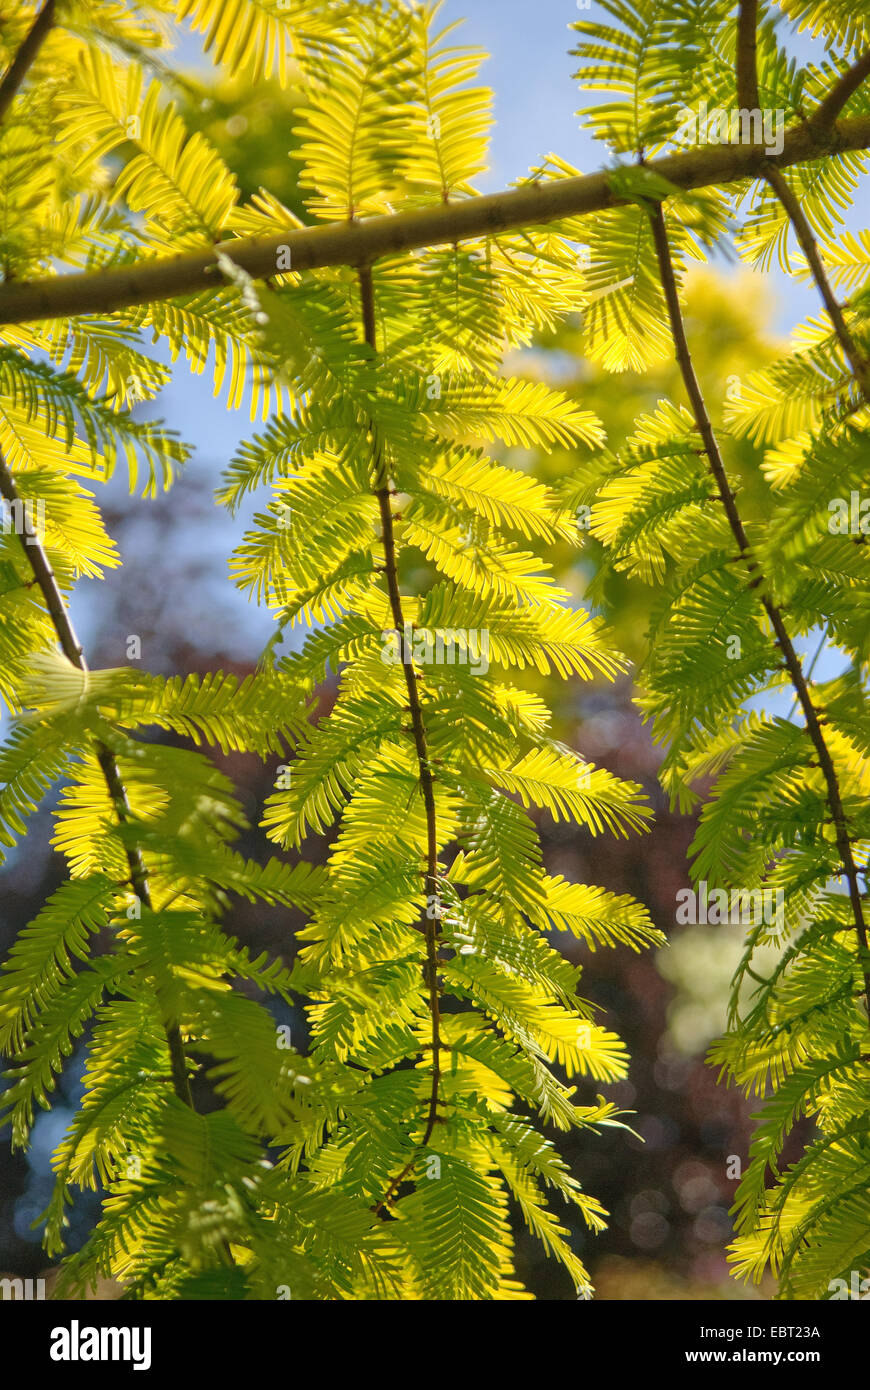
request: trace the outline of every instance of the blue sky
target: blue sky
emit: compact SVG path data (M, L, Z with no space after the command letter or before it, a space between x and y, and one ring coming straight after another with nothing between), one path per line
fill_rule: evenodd
M442 13L446 21L466 19L454 40L483 48L492 55L482 68L481 79L494 90L495 130L492 143L492 169L481 183L486 192L508 185L551 151L588 173L604 163L605 150L582 131L575 112L580 103L578 87L572 76L578 63L568 52L578 37L567 29L572 20L591 17L592 10L579 11L573 0L446 0Z

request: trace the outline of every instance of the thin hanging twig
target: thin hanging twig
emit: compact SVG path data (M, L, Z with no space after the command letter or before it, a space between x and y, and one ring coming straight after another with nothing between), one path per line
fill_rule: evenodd
M401 645L402 661L418 767L418 777L425 811L427 831L427 863L425 879L426 908L421 925L426 941L427 960L425 972L431 1022L432 1079L425 1130L416 1151L426 1147L437 1121L441 1051L438 970L438 923L440 911L437 829L434 783L428 755L427 740L418 680L411 651L406 650L405 635L406 630L398 578L395 536L389 482L382 453L374 442L374 470L385 560L385 575L393 623ZM359 274L365 342L377 353L377 340L374 291L371 268L366 266ZM416 1163L416 1154L393 1182L374 1210L384 1210Z
M73 627L62 595L45 549L35 534L20 534L21 545L44 601L62 651L69 661L80 671L87 672L88 668L82 646ZM120 825L127 824L132 818L131 807L115 755L101 740L94 740L95 753ZM181 1032L177 1023L166 1023L165 1028L174 1090L177 1098L192 1109L193 1104ZM148 910L153 910L149 881L143 857L138 847L130 842L125 848L131 883L137 897ZM0 496L23 517L24 509L14 478L4 458L0 454Z
M752 588L757 589L806 721L807 732L815 750L826 785L827 801L833 822L838 853L844 870L860 953L860 962L867 1002L870 1009L870 959L859 877L835 766L798 656L780 610L768 594L764 575L753 553L728 480L724 463L692 361L679 301L679 294L662 206L658 202L649 212L659 271L678 363L705 454L733 535L747 570Z

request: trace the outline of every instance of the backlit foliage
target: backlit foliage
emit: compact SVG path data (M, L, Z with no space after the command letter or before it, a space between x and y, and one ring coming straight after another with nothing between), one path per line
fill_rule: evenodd
M365 342L359 277L351 270L276 274L269 287L251 285L227 256L218 293L6 335L2 448L23 492L48 498L46 546L62 588L117 561L87 490L122 462L147 469L147 490L170 484L187 448L159 428L130 421L129 377L151 398L167 377L142 347L151 332L202 371L213 344L216 388L275 412L227 466L220 499L232 509L253 489L267 498L231 560L237 583L274 610L281 634L302 622L310 635L242 683L225 676L168 680L125 668L83 674L57 653L16 536L3 537L8 644L3 666L10 704L22 711L3 752L2 837L12 844L52 783L64 779L54 835L71 875L14 946L2 983L2 1037L13 1058L5 1104L16 1144L26 1144L36 1105L49 1105L59 1071L85 1027L90 1027L85 1100L54 1158L57 1188L47 1215L48 1249L60 1253L69 1190L102 1185L104 1214L82 1253L66 1261L66 1290L111 1273L136 1297L272 1297L284 1286L297 1298L509 1298L526 1296L513 1270L512 1206L584 1294L590 1287L555 1201L594 1231L605 1217L542 1131L618 1124L614 1104L576 1098L577 1082L603 1083L626 1074L625 1048L577 996L578 972L546 940L554 926L593 944L643 946L660 939L639 903L547 874L527 807L541 807L601 834L641 832L650 816L639 789L589 766L553 736L542 700L511 681L511 668L611 679L625 668L601 625L555 584L539 551L555 538L578 540L573 518L543 484L491 457L488 445L600 444L598 420L556 390L499 374L506 344L528 341L531 322L553 320L584 294L569 242L554 229L380 262L372 272L376 344ZM230 70L282 71L289 42L306 84L297 147L311 218L334 220L471 194L486 157L489 93L466 85L480 58L453 45L434 12L393 7L200 4L157 7L192 22ZM287 225L287 214L264 195L246 210L217 150L185 128L149 59L160 16L144 5L135 22L118 13L125 51L60 29L48 39L39 71L55 75L50 94L17 104L6 147L50 120L58 136L51 197L32 197L24 178L6 267L33 276L53 257L89 267ZM263 818L266 835L283 849L303 851L309 834L335 828L327 867L246 862L231 847L244 822L233 788L208 758L209 746L287 759ZM403 662L385 662L394 625L386 569L404 577L407 558L430 579L400 598L408 630L447 634L446 662L413 668L434 799L427 816ZM229 893L306 912L296 964L253 958L219 927ZM189 1065L206 1071L222 1105L204 1116L185 1106L169 1085L166 1024L179 1025ZM311 1042L307 1056L283 1045L267 997L307 1002ZM131 812L119 824L94 749L115 755ZM133 895L126 855L135 845L147 866L150 908ZM312 696L328 671L341 673L335 707L316 720ZM140 738L154 727L188 735L196 749L168 748ZM474 673L467 645L484 629L493 670ZM550 258L531 286L516 275L542 248ZM390 555L377 490L388 490ZM259 12L245 40L240 10Z
M623 166L609 176L619 205L585 216L300 274L279 258L267 282L252 282L233 258L234 237L279 235L298 223L266 189L244 204L233 172L204 134L187 132L165 55L175 25L186 21L227 75L300 84L293 146L310 224L386 215L472 198L486 159L490 96L434 5L267 0L68 0L0 129L0 257L6 282L219 247L215 288L143 306L0 329L0 451L22 497L46 500L45 548L62 594L119 563L93 494L120 463L146 496L171 485L190 449L160 424L132 419L131 405L156 398L170 373L148 342L214 376L215 392L261 423L226 466L218 498L232 513L254 492L260 509L230 558L236 584L275 614L276 632L255 675L162 678L126 667L89 673L57 650L58 632L19 535L0 534L0 691L14 718L0 758L0 843L14 844L49 790L61 783L53 836L69 875L13 946L0 986L0 1040L10 1057L4 1114L20 1147L87 1029L85 1098L53 1158L57 1186L46 1216L46 1248L60 1256L72 1190L100 1187L103 1214L82 1251L65 1259L61 1290L72 1295L107 1274L143 1298L466 1299L522 1299L510 1218L518 1216L585 1296L591 1289L565 1219L599 1230L607 1214L562 1160L549 1132L623 1123L595 1088L627 1074L625 1047L577 994L580 973L547 940L556 928L590 945L644 947L662 939L642 904L546 872L531 808L608 836L643 833L651 817L641 789L589 765L555 736L547 707L515 671L612 680L627 669L601 621L554 581L545 551L555 542L581 544L576 508L586 505L609 564L659 589L638 702L663 747L662 781L683 810L704 798L692 869L713 886L783 889L786 923L752 932L738 979L731 1028L713 1058L765 1103L737 1207L739 1269L781 1271L785 1296L822 1297L832 1278L868 1261L868 1042L861 951L817 748L801 723L750 709L749 698L790 685L762 597L784 612L792 639L823 630L843 655L843 675L813 689L856 863L867 862L869 581L866 540L828 531L828 500L867 485L865 396L826 318L808 325L791 356L748 378L727 427L766 444L767 511L745 518L752 552L738 556L692 413L665 400L625 440L607 441L597 417L563 392L507 373L505 354L581 308L588 355L612 371L638 370L674 351L649 212L663 203L676 277L740 219L739 250L752 264L797 263L784 208L764 182L683 193L633 161L670 147L681 110L703 98L733 105L734 6L669 0L608 0L575 26L580 83L611 98L585 114ZM837 279L850 288L849 328L867 353L867 240L837 231L864 157L847 153L786 171ZM783 5L841 47L806 72L786 62L772 14L762 14L756 55L764 103L797 118L814 110L862 38L856 7ZM282 760L261 828L282 856L255 864L232 848L246 822L236 792L208 749ZM221 928L231 894L306 914L288 961L253 956ZM559 447L577 454L572 474L550 489L503 453ZM286 1047L269 998L306 1006L310 1047ZM197 1114L173 1065L175 1041L219 1104ZM818 1127L802 1161L781 1170L782 1143L804 1114ZM0 39L7 67L36 11L18 0ZM553 156L530 177L561 180L577 172ZM329 834L326 865L306 862L306 841ZM768 980L752 964L773 941L781 960ZM327 674L339 678L328 713L314 697ZM187 736L186 749L153 742L154 729ZM860 88L846 110L867 110Z

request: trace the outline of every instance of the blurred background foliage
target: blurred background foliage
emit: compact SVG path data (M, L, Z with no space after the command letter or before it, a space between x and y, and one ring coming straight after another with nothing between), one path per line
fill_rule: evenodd
M651 833L626 839L599 838L541 815L539 824L549 871L639 897L671 940L668 949L637 955L624 948L594 954L571 936L557 943L584 968L583 993L600 1007L599 1021L621 1033L632 1055L630 1079L604 1090L630 1112L631 1129L562 1138L564 1155L586 1188L601 1198L612 1214L607 1232L593 1240L577 1225L576 1245L592 1274L598 1300L690 1300L770 1297L772 1288L746 1290L728 1276L724 1250L732 1232L728 1212L747 1153L750 1108L742 1096L724 1088L704 1061L705 1048L723 1026L728 988L740 945L739 928L675 925L676 895L687 883L687 850L694 834L693 818L672 814L655 781L659 755L632 705L633 678L643 671L651 592L636 580L610 579L597 606L606 613L618 645L633 663L631 675L611 686L528 676L554 710L555 735L619 776L643 784L657 814ZM126 562L102 589L86 583L76 600L92 667L123 665L129 633L141 636L144 667L166 673L250 670L268 634L263 615L247 608L231 588L226 565L233 529L211 495L247 422L235 422L180 370L161 400L136 408L144 416L160 414L197 446L197 459L168 495L146 502L109 488L106 520ZM235 84L213 85L196 73L176 86L186 121L218 145L249 195L263 185L296 213L303 214L291 158L294 94L272 86L252 97ZM771 361L782 346L770 330L777 310L762 278L698 268L687 281L687 330L715 425L720 423L725 399L753 369ZM608 375L583 358L580 315L508 362L511 371L556 382L601 417L614 449L661 398L683 400L676 364L664 359L643 375ZM73 1057L53 1111L40 1118L29 1158L0 1149L0 1270L30 1275L44 1270L45 1258L30 1224L45 1207L51 1189L50 1154L68 1122L84 1061L85 1039ZM61 880L60 864L50 848L50 804L7 869L0 952ZM293 927L285 913L238 901L225 926L256 952L265 949L291 960ZM278 758L266 767L246 755L215 758L235 783L254 827L274 783ZM599 545L587 535L582 553L560 544L551 553L556 578L585 605L598 568ZM566 1275L544 1261L537 1244L518 1229L520 1274L539 1299L573 1299ZM745 439L729 444L729 462L742 484L747 516L762 505L758 449ZM509 461L554 484L577 465L571 454L511 450ZM72 1217L71 1248L79 1246L95 1212L97 1197L79 1200ZM254 829L238 847L252 857L266 858L262 836ZM302 1012L284 1011L296 1044L305 1036ZM312 836L305 857L321 858L328 840ZM329 709L335 681L322 690L321 713Z

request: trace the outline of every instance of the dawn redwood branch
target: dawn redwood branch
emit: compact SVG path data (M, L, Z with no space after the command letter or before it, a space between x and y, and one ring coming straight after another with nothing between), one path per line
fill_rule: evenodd
M828 803L834 823L838 849L844 867L859 945L864 959L862 969L867 1005L870 1012L870 966L867 961L867 933L857 871L835 769L809 689L809 679L816 657L805 675L778 609L763 596L762 601L775 633L808 727L826 782ZM681 314L661 204L653 218L653 229L678 357L699 428L703 417L706 422L705 448L736 540L759 586L764 582L755 560L746 554L746 537L728 483L692 365ZM870 363L855 341L827 275L810 222L782 170L770 162L763 174L787 215L809 265L835 333L865 399L870 398ZM739 104L758 106L756 35L757 0L741 0L739 8L736 71ZM870 50L845 73L810 119L816 130L829 126L870 72Z
M818 132L823 132L831 127L850 98L870 74L870 50L868 50L850 66L807 120Z
M806 721L807 732L815 750L826 784L827 800L834 827L837 848L846 878L857 939L866 1000L870 1012L870 955L858 873L836 771L799 657L787 630L781 611L767 594L763 572L754 556L728 480L724 463L694 367L686 334L662 205L658 202L649 214L659 269L677 360L696 425L729 525L747 569L752 587L757 589Z
M625 203L611 191L608 170L587 175L562 179L537 179L510 190L386 216L300 228L290 228L269 238L235 238L203 251L94 272L52 276L0 286L0 325L87 314L107 314L119 309L191 294L224 284L216 253L224 253L256 280L274 276L283 247L282 265L288 249L293 271L343 265L362 268L389 254L458 242L599 211ZM690 190L763 176L768 157L762 145L705 145L650 161L648 167L681 189ZM818 132L805 121L786 132L782 152L773 161L780 168L846 151L870 148L870 115L841 120L830 131Z
M870 363L857 346L826 273L810 223L803 210L799 199L779 168L771 160L761 172L788 216L809 265L839 342L865 397L870 398ZM757 75L757 22L758 0L740 0L736 44L736 81L738 101L741 107L756 109L760 103ZM836 117L845 102L870 72L870 50L838 82L809 121L816 127L829 125Z
M85 674L88 670L82 646L77 636L46 552L36 535L22 533L19 538L24 552L44 601L62 651L69 661ZM101 740L94 740L95 752L119 822L125 824L131 820L131 807L115 756ZM182 1039L178 1023L165 1024L173 1085L177 1098L189 1107L193 1105ZM124 848L132 885L138 899L151 911L152 902L146 868L140 850L133 844ZM23 517L22 499L5 459L0 454L0 496L10 505L16 505Z
M385 562L385 575L393 623L399 639L421 790L427 826L427 862L425 880L425 907L421 927L425 937L427 958L425 972L431 1021L432 1081L424 1135L416 1147L418 1152L428 1143L437 1121L441 1050L438 972L438 926L440 903L438 883L438 852L435 796L417 675L412 653L406 650L405 625L399 581L390 488L380 447L374 442L376 494L379 506ZM374 288L370 266L359 271L360 292L365 342L377 353ZM392 1182L386 1194L375 1207L375 1211L384 1210L416 1163L416 1154Z
M742 109L759 110L760 100L757 73L757 44L758 0L741 0L738 11L736 54L736 80L738 103ZM808 118L808 123L818 132L829 130L851 97L870 74L870 50L866 50L843 74Z
M834 331L865 398L870 399L870 361L857 344L847 324L843 310L834 293L819 252L818 246L810 224L804 212L799 199L779 169L771 168L765 174L767 181L786 212L798 241L810 267L813 277L832 323Z
M741 0L738 17L736 52L736 78L738 106L743 109L758 110L760 106L759 92L757 78L757 38L758 0Z
M36 17L12 63L0 82L0 122L4 118L11 104L21 87L45 39L53 26L55 18L56 0L47 0Z

